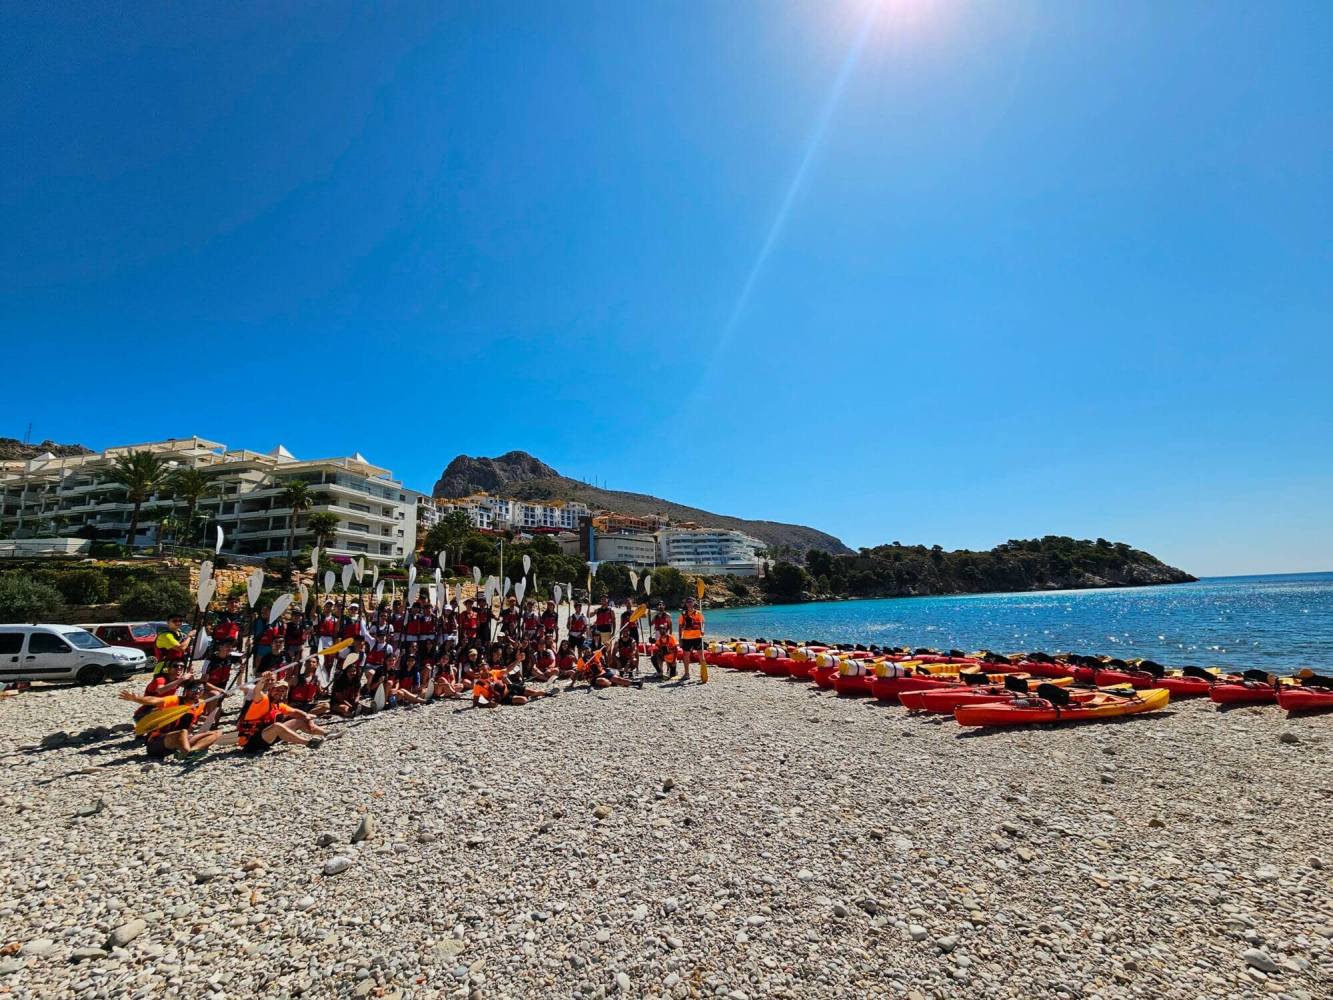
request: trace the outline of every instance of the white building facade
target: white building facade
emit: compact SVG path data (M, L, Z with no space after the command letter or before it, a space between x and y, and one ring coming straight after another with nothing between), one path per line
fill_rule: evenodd
M466 512L476 528L488 530L523 530L536 528L577 531L580 519L590 516L589 508L581 502L511 500L484 493L479 493L464 498L435 500L442 513L456 508Z
M667 527L656 534L660 561L683 572L702 575L725 575L754 576L760 573L762 564L761 553L767 548L762 541L737 530L691 526Z
M199 502L195 514L207 519L206 535L211 541L214 524L224 529L224 554L257 558L285 556L291 536L293 512L283 504L285 488L297 479L306 482L314 504L296 517L295 549L310 545L314 539L306 526L312 513L330 513L338 518L337 529L323 551L332 555L363 556L382 563L399 562L416 548L417 495L393 479L390 471L373 465L361 455L301 461L280 445L267 453L228 450L224 445L195 437L112 448L90 455L59 457L48 454L32 459L0 463L0 524L14 537L75 536L83 529L94 528L101 538L127 542L133 506L107 474L119 456L136 450L154 453L172 469L197 468L213 482L213 491ZM186 504L164 491L142 503L137 545L156 543L159 523L168 515L184 515Z

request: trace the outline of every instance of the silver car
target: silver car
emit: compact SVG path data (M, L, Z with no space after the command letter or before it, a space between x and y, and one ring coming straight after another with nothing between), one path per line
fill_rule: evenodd
M66 625L0 625L0 684L17 681L75 682L84 685L97 684L109 678L118 680L148 668L148 659L142 650L109 645L82 628Z

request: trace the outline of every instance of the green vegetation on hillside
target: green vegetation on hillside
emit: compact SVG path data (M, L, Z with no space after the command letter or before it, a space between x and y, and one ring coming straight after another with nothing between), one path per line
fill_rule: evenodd
M785 561L774 566L765 583L770 599L792 601L812 597L886 597L1111 587L1187 582L1196 578L1164 563L1152 555L1120 542L1078 540L1063 536L1047 536L1041 539L1012 540L987 551L960 550L946 551L940 547L906 546L896 543L861 550L857 555L836 556L816 550L806 553L804 567Z

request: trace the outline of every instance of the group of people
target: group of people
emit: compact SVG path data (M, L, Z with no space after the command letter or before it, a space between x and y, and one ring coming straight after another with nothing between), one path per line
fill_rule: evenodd
M436 700L470 698L476 708L517 705L558 693L558 680L598 688L641 686L640 658L646 651L657 678L690 681L690 662L702 662L704 617L692 598L675 621L660 600L653 612L626 604L619 613L608 597L595 607L574 604L562 629L556 603L513 598L492 604L480 597L436 605L421 592L413 602L387 601L364 613L358 602L326 602L316 615L293 608L270 623L264 608L249 617L234 596L204 626L211 641L199 671L191 654L198 646L185 635L183 615L172 616L157 641L157 668L143 693L122 692L121 698L138 704L136 715L149 756L189 758L227 740L251 755L281 744L316 746L331 734L317 719L343 718ZM244 699L231 736L222 733L222 700L234 692Z

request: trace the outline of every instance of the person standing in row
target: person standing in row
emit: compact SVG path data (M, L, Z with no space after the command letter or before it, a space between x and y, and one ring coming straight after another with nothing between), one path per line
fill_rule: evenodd
M679 636L683 665L682 684L690 679L690 661L696 658L702 663L703 653L704 617L694 598L687 598L685 608L679 617Z

